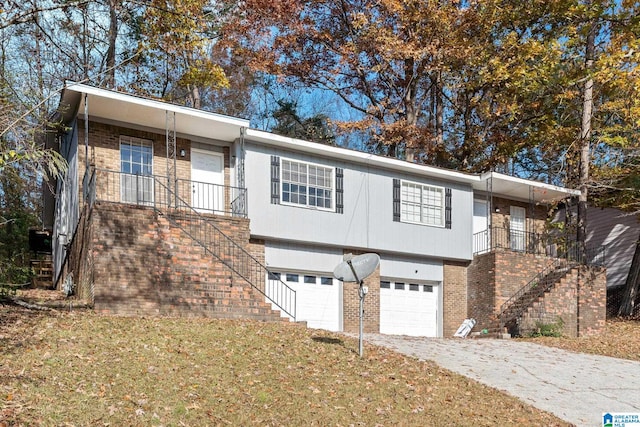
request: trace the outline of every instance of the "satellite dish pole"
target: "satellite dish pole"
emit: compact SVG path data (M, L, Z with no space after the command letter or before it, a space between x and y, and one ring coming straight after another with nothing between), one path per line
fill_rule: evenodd
M359 356L362 357L363 355L363 329L364 307L364 299L369 289L363 286L364 280L359 278L353 266L351 259L346 261L350 268L356 280L359 285L358 296L359 294Z
M333 273L335 278L344 282L357 282L359 285L358 296L359 294L359 356L363 357L363 330L364 308L364 300L365 296L368 292L368 287L364 286L364 279L372 274L379 264L380 260L379 255L372 253L367 253L355 257L351 254L345 255L345 261L336 266Z

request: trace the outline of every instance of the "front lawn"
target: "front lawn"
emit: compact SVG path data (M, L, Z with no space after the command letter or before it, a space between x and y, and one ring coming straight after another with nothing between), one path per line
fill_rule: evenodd
M474 426L513 425L568 425L555 417L525 404L517 399L426 362L421 362L378 347L365 346L365 358L358 358L356 340L339 335L288 324L202 319L116 318L99 316L89 311L64 312L60 311L38 312L0 303L0 425L89 426L172 425L269 425L298 426L315 425L438 425Z
M602 334L596 336L572 338L560 337L550 337L522 338L526 340L549 346L561 348L567 350L626 359L640 361L640 320L613 320L607 321L606 327Z

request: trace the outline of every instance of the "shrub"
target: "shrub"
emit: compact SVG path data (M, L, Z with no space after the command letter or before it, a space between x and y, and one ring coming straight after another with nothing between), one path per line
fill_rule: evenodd
M561 317L558 316L556 321L552 322L536 321L536 326L535 330L531 334L532 337L541 337L539 336L548 337L562 337L563 333L564 322Z

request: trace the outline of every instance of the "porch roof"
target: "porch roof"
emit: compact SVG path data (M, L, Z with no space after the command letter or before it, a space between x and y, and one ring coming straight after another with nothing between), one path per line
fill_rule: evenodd
M490 187L492 194L509 199L525 201L530 201L543 204L558 201L570 197L580 195L580 190L561 187L536 181L519 178L495 172L486 172L477 177L480 179L472 185L475 191L479 191L486 192Z
M63 90L58 113L65 119L72 118L76 111L80 117L84 117L85 101L86 96L89 117L136 125L143 127L159 129L167 129L167 112L175 115L175 128L176 134L232 142L240 137L240 129L249 127L250 122L246 120L164 102L115 91L102 89L78 83L70 83Z

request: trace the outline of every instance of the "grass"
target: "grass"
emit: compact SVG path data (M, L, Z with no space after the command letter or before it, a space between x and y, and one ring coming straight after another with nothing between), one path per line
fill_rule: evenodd
M403 356L382 348L365 345L365 358L358 357L356 340L339 335L289 324L203 319L131 318L102 317L91 312L36 312L0 303L0 426L36 425L113 426L147 425L151 426L246 425L274 426L323 425L347 426L424 425L488 426L493 425L568 425L555 417L525 404L517 399L426 362Z
M523 340L572 351L640 361L640 320L611 320L607 322L604 332L596 336L575 338L557 337L547 337L523 338Z

